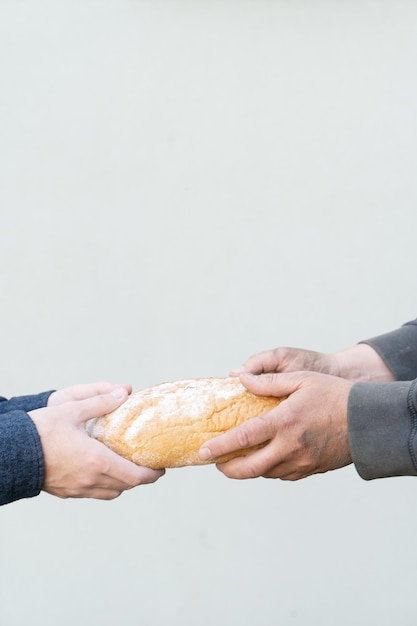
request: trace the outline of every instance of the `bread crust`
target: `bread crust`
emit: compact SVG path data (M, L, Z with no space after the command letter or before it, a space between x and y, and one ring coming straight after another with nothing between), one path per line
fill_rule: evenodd
M190 379L156 385L133 393L124 404L110 414L90 421L87 425L87 432L120 455L140 465L156 469L180 467L191 465L202 465L213 461L202 461L197 452L204 442L233 428L252 418L269 411L282 400L277 398L257 396L247 391L236 377L226 378L204 378ZM215 461L223 461L236 456L244 454L249 450L242 450L234 454Z

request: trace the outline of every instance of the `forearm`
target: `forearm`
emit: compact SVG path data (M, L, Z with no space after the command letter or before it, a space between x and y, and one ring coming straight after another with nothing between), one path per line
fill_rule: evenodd
M43 451L37 430L31 418L23 411L16 410L0 415L0 505L6 504L19 499L35 496L39 494L43 484L44 474Z
M348 402L348 430L351 455L356 468L361 477L368 480L378 478L394 476L417 475L417 438L417 380L410 382L368 383L355 383L350 392Z
M366 384L359 382L352 387L348 402L348 430L352 458L358 472L364 479L406 475L417 475L417 345L417 319L391 332L364 341L351 349L371 359L367 365L369 377L357 377L358 381L371 381ZM388 375L384 379L384 368ZM378 360L383 366L378 366Z

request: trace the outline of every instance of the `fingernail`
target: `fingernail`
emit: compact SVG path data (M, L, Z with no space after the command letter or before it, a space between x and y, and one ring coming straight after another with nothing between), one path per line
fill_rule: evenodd
M199 455L201 459L201 460L206 461L212 458L212 454L210 449L206 446L204 447L202 447L199 451Z
M244 366L240 366L240 367L234 369L230 371L230 376L238 376L246 371L246 370Z
M111 394L116 400L120 400L124 398L126 396L127 392L124 388L115 388L111 393Z

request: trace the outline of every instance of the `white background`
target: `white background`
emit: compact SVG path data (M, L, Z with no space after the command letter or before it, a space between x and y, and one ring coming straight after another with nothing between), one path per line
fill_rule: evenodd
M11 396L101 379L131 382L134 388L187 377L226 375L252 353L282 344L332 352L416 318L416 215L417 4L410 1L242 1L74 0L70 2L0 0L0 186L1 394ZM111 502L59 500L45 494L0 509L0 621L2 626L110 626L119 625L190 626L332 626L415 625L416 481L410 478L363 482L352 467L296 483L263 480L231 482L212 466L169 471L157 484L136 489Z

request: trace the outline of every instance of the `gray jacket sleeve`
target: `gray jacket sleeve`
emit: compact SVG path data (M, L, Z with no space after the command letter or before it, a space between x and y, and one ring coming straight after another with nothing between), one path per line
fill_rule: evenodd
M42 447L36 427L27 412L45 406L51 391L36 395L16 397L9 400L0 397L0 505L6 504L19 499L35 496L40 493L44 478L44 463Z
M361 342L366 343L376 350L396 378L396 382L378 383L354 383L350 393L348 403L348 421L350 446L353 461L358 472L363 479L370 479L394 476L417 475L417 319L392 332Z

